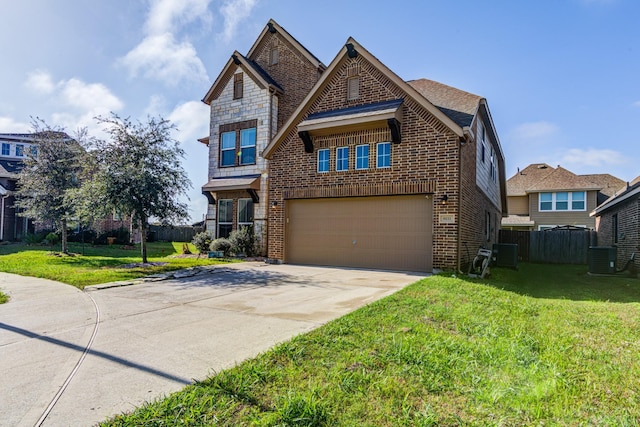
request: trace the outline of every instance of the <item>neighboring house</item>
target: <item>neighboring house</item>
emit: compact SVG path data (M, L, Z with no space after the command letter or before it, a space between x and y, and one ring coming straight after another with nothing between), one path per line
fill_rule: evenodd
M31 221L19 215L18 209L14 206L15 202L14 191L15 193L18 176L24 165L24 159L28 150L32 150L33 134L21 134L5 133L0 135L0 241L16 241L21 240L25 237L27 233L33 231L33 225Z
M640 271L640 175L631 182L620 188L618 192L596 208L591 214L595 219L599 246L617 246L617 268L623 268L634 252L636 254L635 261L636 271Z
M351 37L321 76L320 80L280 129L262 154L269 162L269 187L268 258L288 263L344 266L429 272L436 268L459 270L469 263L480 246L491 246L497 239L501 217L507 213L504 157L486 99L430 80L404 81Z
M502 219L502 228L518 230L534 230L538 231L566 225L591 229L595 229L595 219L588 215L595 207L614 193L616 189L623 185L625 181L608 174L577 175L559 166L554 168L544 163L530 165L518 172L507 181L508 211L508 216Z
M326 67L310 52L274 21L270 20L246 55L234 52L202 101L210 106L210 136L199 141L209 146L209 180L202 188L202 192L208 198L209 204L206 220L206 229L212 231L215 237L228 237L232 231L246 225L253 225L257 236L265 251L268 214L267 203L268 195L267 190L269 179L267 161L259 155L312 88Z

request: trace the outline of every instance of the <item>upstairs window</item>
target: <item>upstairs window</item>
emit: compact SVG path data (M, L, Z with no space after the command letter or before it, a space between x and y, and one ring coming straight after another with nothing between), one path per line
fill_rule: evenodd
M330 149L319 149L317 155L318 155L317 162L317 172L322 173L330 172L329 171L330 153Z
M390 168L390 158L391 142L383 142L377 144L377 155L376 168Z
M2 143L1 150L1 154L4 156L9 156L10 154L10 144L8 143Z
M243 97L243 73L235 73L234 76L233 98L234 99L239 99Z
M369 168L369 145L357 145L356 148L356 169L360 169L360 170Z
M278 64L279 58L278 46L273 46L269 51L269 65L274 65Z
M23 157L24 155L24 145L22 144L17 144L16 147L16 156L19 157Z
M546 192L539 194L539 211L586 211L586 192Z
M220 134L220 159L219 163L220 167L226 167L251 165L256 163L257 153L257 119L237 123L221 125L219 130Z
M345 171L349 169L349 147L338 147L336 151L336 171Z

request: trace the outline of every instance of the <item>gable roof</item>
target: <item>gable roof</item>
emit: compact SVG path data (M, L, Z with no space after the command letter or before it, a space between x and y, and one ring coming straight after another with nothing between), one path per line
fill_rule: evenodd
M358 55L362 55L365 59L405 92L409 96L434 116L460 138L464 137L463 127L461 126L444 113L412 86L403 80L353 39L354 38L350 37L323 74L314 87L305 98L272 140L267 146L262 154L265 158L269 159L275 150L282 142L291 131L305 116L308 109L315 100L322 95L323 90L329 83L343 62L346 60L350 50L355 50Z
M586 174L580 176L602 187L599 192L607 196L612 196L618 192L626 184L623 180L609 174Z
M20 173L24 166L24 162L22 160L10 159L0 159L0 178L17 178L17 175Z
M237 68L241 68L257 85L263 89L270 88L276 92L283 93L282 87L270 77L266 71L261 68L258 64L248 59L237 51L234 51L227 63L202 100L205 104L209 104L220 95L225 86L231 77L236 72Z
M515 175L507 180L507 196L524 196L527 194L527 190L537 182L553 172L556 169L545 163L538 163L536 164L531 164L522 170L517 172Z
M321 61L292 36L282 27L272 19L270 19L248 52L247 57L253 59L255 53L267 34L268 33L277 33L279 34L299 51L305 58L319 69L324 70L326 67Z
M410 80L406 82L415 89L461 127L470 126L473 119L476 113L480 102L483 98L467 92L438 82L427 79Z
M605 211L615 206L624 201L631 199L635 197L640 199L640 176L634 179L631 183L627 183L625 187L621 188L619 193L612 196L590 213L590 216L599 216Z
M326 68L323 63L271 18L256 40L246 56L242 55L237 50L233 53L212 85L201 101L208 105L218 97L231 77L236 71L239 66L262 88L270 88L279 93L283 93L284 91L280 84L273 79L255 60L254 56L258 48L265 39L269 33L278 33L294 47L298 52L318 69L323 70Z
M527 192L538 192L552 190L558 191L563 190L600 190L600 186L592 182L587 178L577 175L566 169L559 166L554 170L548 174L528 188L527 187Z

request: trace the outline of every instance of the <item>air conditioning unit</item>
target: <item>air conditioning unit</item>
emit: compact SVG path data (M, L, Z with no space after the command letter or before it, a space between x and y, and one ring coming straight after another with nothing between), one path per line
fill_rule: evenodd
M615 266L617 255L617 247L603 246L590 246L588 254L589 256L589 274L615 274L616 270Z
M518 258L518 244L502 243L498 243L493 245L493 255L494 265L500 267L504 267L517 268Z

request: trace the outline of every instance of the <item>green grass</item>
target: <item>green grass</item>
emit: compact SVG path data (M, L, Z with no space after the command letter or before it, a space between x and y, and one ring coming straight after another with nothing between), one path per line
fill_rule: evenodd
M201 425L232 426L458 426L583 425L638 426L640 422L640 282L636 279L586 276L586 266L550 266L523 264L519 271L494 269L492 278L483 281L448 275L435 276L420 281L395 294L280 345L263 354L167 397L105 422L105 426L135 426Z
M214 264L227 261L204 258L181 258L175 256L182 253L182 243L173 242L153 242L148 244L148 261L168 263L165 265L144 267L122 268L123 265L141 262L140 246L136 244L135 249L124 249L120 245L94 247L75 243L69 245L70 255L64 255L58 252L52 252L48 246L29 246L21 244L0 245L0 271L4 272L55 280L81 288L90 285L115 281L135 279L153 274L196 266ZM189 243L190 250L196 254L195 248Z
M9 296L1 292L0 293L0 304L6 303L8 301L9 297Z

